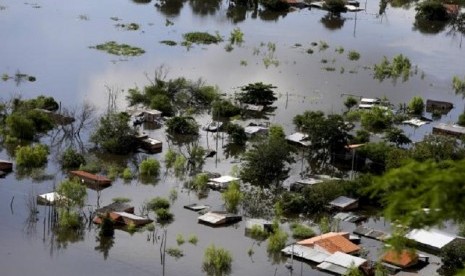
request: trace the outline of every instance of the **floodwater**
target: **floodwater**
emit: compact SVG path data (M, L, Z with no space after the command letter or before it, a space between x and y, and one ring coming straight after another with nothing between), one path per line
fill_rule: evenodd
M335 20L319 9L304 9L282 14L242 9L228 9L228 1L209 0L173 1L85 0L72 2L47 0L30 2L2 0L0 4L0 74L14 75L17 71L37 77L35 82L0 81L0 97L5 100L17 95L28 98L44 94L55 97L64 107L71 108L88 101L103 111L107 105L107 87L121 92L118 103L121 110L125 109L124 92L133 87L143 87L160 66L167 68L169 78L184 77L191 79L202 78L206 83L218 86L224 93L232 94L238 86L259 81L276 85L279 96L274 114L270 115L270 121L283 125L288 134L293 130L292 117L307 110L320 110L330 113L339 113L344 110L342 93L371 97L386 97L395 105L409 101L412 96L453 102L455 108L440 121L454 122L463 110L463 98L454 94L451 84L452 76L465 76L464 57L460 34L448 34L449 26L437 34L417 29L414 25L414 7L388 7L383 15L379 16L379 2L371 0L361 3L364 11L343 14ZM72 238L57 239L47 228L47 208L41 205L36 223L28 221L27 199L34 195L48 192L65 177L57 165L56 158L51 157L46 171L53 179L38 181L12 173L0 181L0 265L3 275L203 275L201 264L204 250L210 243L226 248L233 253L232 275L290 275L283 263L274 261L266 254L266 242L259 245L244 235L244 222L229 227L213 228L197 223L197 215L181 206L196 202L222 208L221 194L212 190L206 198L202 199L182 188L182 181L169 174L154 185L119 180L101 193L100 205L106 205L115 197L130 197L137 211L144 201L157 196L168 197L170 189L178 189L178 198L171 208L176 220L168 226L168 247L176 246L176 235L181 234L186 238L193 233L200 239L197 245L186 243L180 246L185 256L177 260L168 256L164 268L160 260L160 242L148 238L148 232L131 234L116 230L114 242L105 258L96 239L97 230L92 226ZM241 28L245 42L228 53L225 49L226 42L207 46L195 45L191 48L161 44L161 40L182 41L182 34L192 31L218 32L227 40L233 28ZM381 82L373 79L371 67L385 56L390 59L397 54L406 55L419 70L405 82L388 80ZM140 57L117 57L88 47L111 40L140 47L147 52ZM205 169L225 174L231 172L232 160L221 153L222 140L219 140L219 157L206 160ZM304 263L294 264L294 274L309 275L325 274ZM431 124L417 129L403 127L412 138L419 139L431 130ZM216 148L215 136L203 132L200 143L205 147ZM94 209L97 203L97 192L88 189L88 209ZM167 141L163 130L153 130L149 134L163 141L166 150ZM114 25L136 23L141 27L136 31L127 31ZM348 61L347 54L352 49L362 54L359 61ZM310 43L324 41L331 47L322 51ZM276 63L265 67L264 58L272 59ZM4 149L1 158L12 159ZM345 52L341 55L334 50L342 46ZM246 253L252 246L255 253L251 257ZM208 114L198 118L204 122L209 120ZM293 175L301 172L299 167L292 170ZM268 47L269 42L275 45L275 52ZM162 159L164 154L156 154L155 158ZM335 67L333 72L324 67ZM128 160L142 158L138 155ZM306 53L311 47L313 54Z

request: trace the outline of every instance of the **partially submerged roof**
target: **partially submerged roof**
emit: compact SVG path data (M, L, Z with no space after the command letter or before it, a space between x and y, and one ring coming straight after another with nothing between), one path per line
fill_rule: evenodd
M418 260L418 254L411 250L403 250L398 252L394 250L389 250L383 255L382 260L384 262L398 266L402 268L405 268L416 264Z
M134 207L129 205L129 204L121 202L114 202L108 205L107 205L95 210L96 213L100 215L101 215L112 212L124 212L133 213L134 211Z
M358 257L354 256L340 252L337 252L326 258L324 262L325 262L337 265L343 267L347 268L354 267L358 267L364 264L368 260Z
M297 244L308 246L313 246L315 242L320 240L335 236L344 236L348 237L349 233L347 232L329 232L321 235L306 239L302 240L297 242Z
M239 178L227 175L226 175L219 177L210 179L209 181L213 182L222 183L228 183L233 181L237 181L240 180Z
M308 135L300 132L295 132L297 133L294 133L285 137L285 139L291 142L297 143L302 145L303 146L308 146L311 144L310 141L306 140L308 139Z
M271 227L272 223L271 221L263 219L257 219L254 218L246 220L245 227L247 229L251 229L255 226L261 227L264 231L266 227Z
M440 249L451 242L456 239L456 236L436 229L425 230L423 229L416 229L409 232L406 236L408 238L415 241L420 244L435 249Z
M402 123L411 125L416 126L418 127L428 123L430 122L426 121L416 118L412 118L412 119L402 121Z
M331 232L322 235L300 241L297 244L315 248L326 253L331 254L336 252L353 253L357 253L360 249L360 247L353 243L349 239L349 233L345 232Z
M61 202L68 199L64 196L60 195L56 192L52 192L43 194L37 196L37 202L40 204L54 204L58 202Z
M242 216L220 211L210 211L198 217L199 222L201 222L213 225L219 225L237 222L241 220L242 220Z
M324 252L319 251L310 247L297 244L293 244L288 246L280 251L288 255L293 255L297 257L305 259L313 262L320 263L330 256L330 255Z
M359 201L356 199L351 198L344 196L339 196L339 197L328 203L332 206L333 206L344 209L352 205L357 203Z
M332 218L337 219L343 221L355 223L363 220L367 218L366 217L357 215L350 212L339 212Z

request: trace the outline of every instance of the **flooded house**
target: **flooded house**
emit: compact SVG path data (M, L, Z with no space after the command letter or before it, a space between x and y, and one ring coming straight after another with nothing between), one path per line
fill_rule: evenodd
M436 134L447 135L459 138L465 136L465 127L459 126L460 125L441 123L436 124L438 125L433 126L433 131L432 129L433 134Z
M318 269L339 275L346 275L351 269L356 268L361 270L368 265L368 261L366 259L354 256L340 252L336 252L330 256L317 266Z
M112 212L121 212L134 213L134 207L126 203L118 202L114 202L110 204L103 207L99 208L95 210L96 215L98 215L102 216Z
M239 178L228 175L224 175L224 176L209 179L207 185L214 189L223 189L227 188L230 183L234 181L240 181L240 179Z
M294 133L289 135L284 138L289 142L289 143L298 145L300 146L307 147L311 145L311 143L308 139L308 135L300 132L296 132Z
M319 184L324 182L331 181L337 181L342 179L340 178L334 177L327 175L310 175L306 177L298 180L290 184L290 191L301 191L303 188Z
M222 211L210 211L198 217L198 222L201 223L212 226L220 226L232 224L238 222L242 220L242 216Z
M358 254L361 249L360 247L349 240L349 232L330 232L324 234L307 239L297 242L297 244L313 248L314 249L327 254L332 254L336 252L342 252L348 254Z
M358 199L354 199L349 197L343 196L341 196L328 203L329 204L330 208L339 210L344 211L356 209L358 208Z
M382 262L392 265L399 268L399 269L403 269L411 267L416 265L419 261L419 255L415 252L411 250L405 250L405 249L399 252L398 252L394 250L388 250L382 257Z
M6 160L0 160L0 171L2 171L6 173L7 172L11 172L13 169L13 162Z
M66 197L61 195L56 192L51 192L49 193L41 194L37 196L37 204L42 205L55 205L68 200Z
M431 229L427 230L423 229L416 229L407 233L406 237L416 242L417 246L433 252L439 252L443 247L457 239L457 236L437 229Z
M143 138L139 139L139 143L140 147L149 153L158 153L162 152L163 148L163 142L156 139L149 137L145 137L147 138Z
M436 111L441 113L442 114L446 114L454 107L452 103L443 101L439 101L435 100L427 99L426 104L426 111L428 112L432 112Z
M154 221L145 217L139 216L134 214L134 207L126 203L114 202L110 204L99 209L95 210L95 216L93 222L97 224L102 224L102 218L108 215L111 220L117 225L128 225L143 226Z
M93 174L88 172L79 170L74 170L76 171L70 171L70 175L79 179L80 179L83 184L88 184L90 187L95 188L105 188L111 185L111 180L105 176Z

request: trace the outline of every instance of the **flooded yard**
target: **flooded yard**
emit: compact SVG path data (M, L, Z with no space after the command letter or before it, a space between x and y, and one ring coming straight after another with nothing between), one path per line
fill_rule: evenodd
M43 95L52 96L65 108L75 108L86 102L96 106L100 115L108 106L108 90L118 91L117 108L123 112L127 106L126 97L128 89L148 85L158 68L165 67L168 78L201 79L231 97L243 85L256 82L270 83L277 87L276 109L268 118L270 122L282 125L287 135L295 130L291 119L307 110L321 110L328 114L339 114L344 111L344 95L386 98L395 106L408 102L415 96L454 103L454 108L437 121L453 123L463 111L465 102L462 96L454 93L451 82L453 76L465 77L464 57L460 33L450 34L448 28L435 34L414 27L415 7L392 7L389 3L384 14L379 15L379 2L375 0L361 2L362 11L342 13L340 18L333 18L325 11L314 8L294 9L288 13L276 13L230 6L230 1L212 0L131 1L127 0L79 1L69 2L46 0L30 2L0 0L0 74L11 76L20 73L35 77L35 81L8 79L0 80L0 98L5 101L15 96L25 99ZM178 259L167 255L164 266L161 258L163 230L158 225L154 231L129 232L116 229L113 244L102 244L98 239L98 228L91 223L80 233L55 234L49 227L51 207L38 206L38 214L31 219L28 202L37 195L49 192L68 176L61 169L53 148L46 169L47 178L39 180L17 174L16 170L0 180L0 266L4 275L201 275L204 249L213 244L229 249L233 258L231 275L288 275L292 272L284 266L288 259L284 255L277 259L267 254L266 242L259 243L245 234L245 220L226 227L212 227L197 223L198 214L182 207L193 203L206 204L217 210L224 209L220 191L210 190L206 197L201 197L184 187L184 181L162 166L162 175L156 183L145 184L137 179L127 182L119 178L109 187L99 192L89 189L85 208L86 212L108 204L116 197L129 197L137 215L144 202L158 196L168 198L173 189L178 193L170 208L175 220L167 226L167 247L176 246L176 235L199 237L197 244L185 243L179 246L185 256ZM241 160L224 152L225 136L200 130L199 145L219 152L217 156L206 159L204 170L229 175ZM373 78L373 67L385 56L389 59L398 54L408 57L415 69L406 81L387 79L381 82ZM196 31L217 33L224 39L219 44L182 46L183 34ZM110 41L130 45L144 50L127 56L110 54L92 47ZM164 128L144 129L151 136L163 142L163 152L151 155L162 162L168 147L176 147L166 134ZM145 157L144 152L125 157L103 156L101 160L133 166ZM327 275L307 263L293 260L294 275ZM432 131L432 123L418 128L401 126L414 142ZM244 43L227 48L230 33L237 27L244 33ZM374 258L382 243L362 238L362 245L370 250L369 256ZM375 217L368 220L367 225L389 231L390 223ZM14 160L6 146L1 146L0 159ZM203 113L195 117L203 125L211 120L211 114ZM302 171L298 161L291 169L292 180ZM360 52L360 60L350 60L347 56L348 51ZM343 223L343 230L351 232L356 228L354 223ZM425 276L435 270L434 266L424 271ZM171 46L160 41L174 41L177 45ZM41 138L45 144L50 143L50 136ZM323 41L328 45L327 50L319 47Z

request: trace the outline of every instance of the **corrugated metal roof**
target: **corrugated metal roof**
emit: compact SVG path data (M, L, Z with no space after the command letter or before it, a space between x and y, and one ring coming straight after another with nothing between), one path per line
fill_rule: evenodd
M341 275L345 275L347 273L348 269L344 267L339 266L328 262L324 262L316 266L319 268L319 269L329 271L333 273Z
M449 243L456 239L456 236L436 229L425 230L423 229L417 229L409 232L406 237L415 241L421 244L429 246L438 249L440 249Z
M367 260L359 257L354 256L340 252L336 252L330 256L326 259L325 258L325 262L331 263L336 265L348 268L351 267L358 267L366 262L367 262Z
M304 146L309 146L311 143L308 141L305 140L308 138L308 135L305 134L300 132L297 132L287 136L286 137L285 139L292 142L298 143Z
M329 257L329 254L319 251L310 247L297 244L293 244L295 245L290 245L281 250L284 253L289 255L293 255L297 257L312 261L313 262L320 263L324 261L325 259Z

